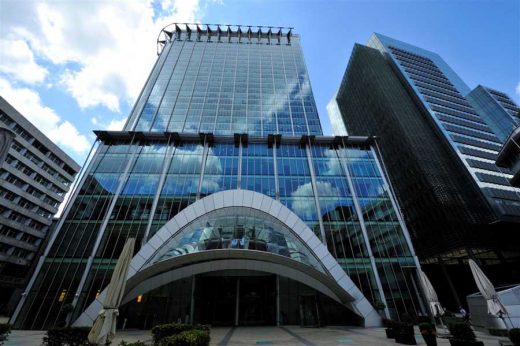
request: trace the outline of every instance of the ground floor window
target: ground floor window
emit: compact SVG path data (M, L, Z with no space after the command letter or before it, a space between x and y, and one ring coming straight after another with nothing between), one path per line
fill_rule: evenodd
M341 304L300 282L281 276L257 272L223 271L203 274L169 283L137 297L120 308L119 328L131 328L148 329L158 324L175 322L207 324L215 326L294 325L313 327L329 325L362 325L362 319Z

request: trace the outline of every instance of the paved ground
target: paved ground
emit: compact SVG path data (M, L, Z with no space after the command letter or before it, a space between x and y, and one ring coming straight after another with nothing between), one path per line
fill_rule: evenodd
M397 345L394 340L386 339L384 329L380 328L373 328L367 329L354 327L301 328L297 326L285 326L283 327L242 327L236 328L218 327L211 329L211 345L223 346L228 345L301 345L311 346L346 345L363 345L368 346ZM25 331L15 330L4 345L11 346L34 346L41 345L42 339L45 333L41 331ZM123 340L128 342L140 340L151 344L151 335L149 331L135 330L127 330L118 333L112 345L116 346ZM488 346L497 346L500 338L477 332L477 337ZM416 337L418 345L426 345L417 330ZM448 340L438 338L439 346L449 346Z

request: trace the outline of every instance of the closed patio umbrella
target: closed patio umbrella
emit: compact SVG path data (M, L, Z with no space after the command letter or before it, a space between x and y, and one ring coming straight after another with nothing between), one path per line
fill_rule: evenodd
M103 345L110 343L114 337L116 332L116 321L118 314L118 308L124 294L128 270L133 254L135 243L135 238L129 238L126 242L118 260L112 275L111 280L108 286L103 306L96 319L88 337L89 342L94 344Z
M443 315L445 312L440 303L436 292L426 274L422 270L420 271L421 281L422 285L431 310L434 316Z
M500 301L493 285L473 259L469 259L469 264L474 278L477 286L480 292L487 302L487 309L489 314L500 317L507 314L507 311L503 304Z

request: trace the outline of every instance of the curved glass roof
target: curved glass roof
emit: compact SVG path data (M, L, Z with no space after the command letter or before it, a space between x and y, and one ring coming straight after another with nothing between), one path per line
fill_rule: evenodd
M321 264L307 246L283 223L269 214L249 208L241 207L227 207L210 212L196 219L174 235L162 245L147 264L147 266L179 256L202 251L222 249L242 249L267 252L286 257L310 266L323 273L325 272Z

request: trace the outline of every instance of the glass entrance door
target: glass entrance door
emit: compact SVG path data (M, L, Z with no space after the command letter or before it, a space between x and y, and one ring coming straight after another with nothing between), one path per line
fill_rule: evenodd
M276 285L275 276L249 276L249 277L240 277L239 325L276 325Z
M318 304L318 298L316 294L310 295L303 295L299 297L300 303L300 323L301 327L318 327L321 325Z
M274 275L250 276L200 276L196 277L195 300L195 308L194 323L209 324L217 326L229 326L238 324L243 326L260 325L276 325L276 281Z
M234 325L235 321L236 287L236 277L230 277L226 276L218 277L206 277L202 276L196 278L195 301L195 322L202 324L209 324L217 326L224 326Z

